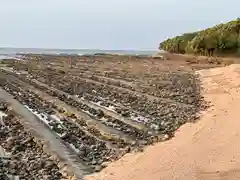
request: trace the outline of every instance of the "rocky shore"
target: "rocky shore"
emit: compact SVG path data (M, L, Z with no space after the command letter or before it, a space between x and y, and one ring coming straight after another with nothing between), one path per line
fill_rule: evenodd
M200 82L198 77L187 64L181 65L168 62L152 58L138 60L126 58L126 59L107 58L105 59L101 56L95 56L94 61L89 57L71 57L71 64L68 57L55 56L27 57L22 62L11 60L5 61L1 64L0 79L0 83L2 88L9 93L32 113L49 129L64 142L65 146L75 153L77 156L76 162L86 167L89 173L101 171L110 162L117 160L125 154L131 152L142 151L144 147L159 141L167 140L174 136L175 132L183 123L197 121L199 111L206 108L206 104L201 96ZM57 168L57 163L50 161L56 164L55 169L45 176L45 170L41 170L30 171L35 173L37 178L52 178L50 177L62 178L63 176ZM32 147L35 151L28 153L40 159L48 155L43 155L33 154L38 152L39 144L31 139L27 144ZM17 131L22 128L20 123L16 124L11 121L15 117L7 116L11 119L6 122ZM10 148L6 145L9 137L6 137L1 144L6 150L12 149L19 144L13 144ZM20 133L18 138L28 139L28 135ZM26 172L16 172L19 174L25 174ZM43 159L47 162L51 160ZM26 169L32 169L27 166Z
M49 154L45 152L43 148L44 144L36 139L29 133L24 130L24 128L19 121L19 117L13 112L7 108L7 104L2 101L0 103L1 114L2 112L6 116L2 116L0 131L1 136L0 141L1 148L6 152L7 156L0 157L0 177L7 179L7 175L12 175L17 176L21 179L49 179L53 180L60 179L67 179L68 177L62 173L60 168L58 164L59 161Z

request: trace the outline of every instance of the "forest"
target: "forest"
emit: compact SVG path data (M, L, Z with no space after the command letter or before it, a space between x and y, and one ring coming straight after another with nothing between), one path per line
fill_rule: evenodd
M166 40L160 43L159 49L164 50L171 53L190 54L203 55L208 56L223 55L221 56L230 55L240 55L240 49L239 51L240 43L240 18L236 18L238 19L225 23L219 24L213 27L209 28L196 32L186 33Z

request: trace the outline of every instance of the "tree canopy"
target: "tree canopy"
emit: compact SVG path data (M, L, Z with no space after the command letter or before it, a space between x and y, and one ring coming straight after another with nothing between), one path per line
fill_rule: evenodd
M182 53L206 55L227 54L233 54L240 53L240 18L237 19L224 24L219 24L215 26L201 31L190 33L186 33L176 37L170 38L160 43L159 48L163 50L167 51L171 53Z

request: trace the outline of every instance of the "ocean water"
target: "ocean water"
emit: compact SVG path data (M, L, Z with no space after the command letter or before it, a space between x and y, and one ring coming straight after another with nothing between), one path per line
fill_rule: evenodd
M50 54L54 55L58 54L81 55L90 55L96 53L112 54L131 55L152 55L157 53L157 51L141 51L123 50L106 50L88 49L50 49L32 48L0 48L0 58L6 57L8 58L15 57L17 53L18 54L25 54L29 53L40 54Z

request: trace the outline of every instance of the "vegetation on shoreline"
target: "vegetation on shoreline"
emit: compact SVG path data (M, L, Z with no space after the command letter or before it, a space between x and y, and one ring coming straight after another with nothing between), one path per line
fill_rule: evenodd
M170 38L160 43L159 48L163 50L167 51L171 53L191 54L204 55L210 56L215 55L240 54L240 18L237 19L224 24L219 24L215 26L201 31L190 33L186 33L179 36L173 37L175 38Z

